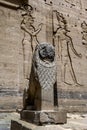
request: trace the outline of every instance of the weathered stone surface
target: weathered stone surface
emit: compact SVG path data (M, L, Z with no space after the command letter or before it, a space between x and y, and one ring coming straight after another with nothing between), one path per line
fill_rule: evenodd
M29 122L34 123L38 125L53 124L63 124L67 122L67 115L65 111L64 110L52 111L45 111L47 110L43 111L35 111L23 110L21 113L21 119L26 121Z
M40 43L40 44L36 46L32 61L32 68L29 80L29 87L27 91L25 92L24 90L24 94L23 101L24 101L23 106L24 104L23 109L21 112L21 119L29 122L34 123L39 125L50 124L66 123L67 120L66 113L62 108L62 110L58 110L58 104L56 101L54 94L55 90L57 94L57 88L56 84L57 80L56 80L57 78L55 57L55 52L54 48L51 44L45 43ZM56 107L56 111L55 109Z
M32 66L31 73L29 79L29 87L26 93L27 97L25 95L24 97L25 101L24 102L24 108L22 108L27 110L30 106L32 107L31 110L54 110L54 101L55 103L54 94L54 88L58 87L56 85L57 80L56 82L56 75L57 77L56 70L55 53L54 47L50 44L46 43L40 43L40 44L36 46L34 54L32 60ZM57 104L56 105L57 107Z
M56 125L40 126L33 125L30 123L28 123L24 121L18 120L12 120L11 123L11 130L54 130L52 129L59 130L57 129L62 130L64 129L60 126Z
M67 110L76 111L83 111L81 110L87 111L86 107L87 101L86 93L87 93L87 53L86 37L87 33L86 31L87 7L87 0L52 0L40 1L42 0L26 0L26 3L30 4L33 8L32 17L34 17L34 21L33 26L36 31L39 28L38 25L43 24L41 29L37 36L37 40L33 36L33 42L34 48L37 43L37 41L42 42L54 43L55 41L56 47L57 61L57 80L58 84L59 96L58 105L63 107L65 106ZM24 64L28 70L28 74L30 73L31 61L29 58L32 57L32 53L31 42L29 35L27 34L26 40L24 39L25 33L25 31L20 27L23 21L25 16L22 15L27 11L24 11L23 6L22 8L23 1L19 0L13 0L15 1L7 0L1 0L0 3L0 91L0 100L1 104L0 105L0 109L4 109L13 108L15 109L16 105L21 108L22 97L23 89L29 85L27 85L29 81L29 80L24 77ZM73 45L76 51L82 55L82 58L79 58L75 55L74 55L72 50L69 44L69 48L68 50L70 55L65 55L67 54L66 41L66 39L73 42ZM25 55L27 55L27 57L25 61L24 62L23 47L23 40L25 40L25 47L26 51ZM65 77L65 83L64 80L64 64L66 65L65 70L66 68ZM59 38L59 44L58 43L58 37L56 37L61 35L61 32L64 37L64 40L63 37ZM70 66L74 72L73 77L70 71ZM14 107L12 102L13 101L15 102L15 107ZM70 56L71 60L70 65L69 62L70 61L69 57ZM63 57L62 57L58 54L62 54ZM65 60L66 62L68 58L68 62L66 64ZM66 36L62 33L65 32ZM58 51L58 46L60 47ZM53 11L53 16L52 13L52 9ZM82 26L85 25L85 28ZM61 28L57 27L61 26ZM74 83L78 83L78 85L76 84ZM13 99L10 101L9 99ZM62 47L60 46L59 45L62 45ZM21 8L18 7L20 6ZM58 12L57 14L55 13ZM8 91L11 90L10 92ZM62 53L61 52L62 49Z
M18 120L12 120L11 123L11 130L33 130L36 126L31 124L24 121Z

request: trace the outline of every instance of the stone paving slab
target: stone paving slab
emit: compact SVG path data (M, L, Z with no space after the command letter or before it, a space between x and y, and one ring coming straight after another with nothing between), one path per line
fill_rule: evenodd
M82 115L78 114L68 114L67 117L67 123L65 124L58 125L58 127L59 129L57 130L87 130L87 114L80 114ZM13 120L16 119L20 119L20 115L17 113L13 112L11 113L0 113L0 130L10 130L11 122L12 118ZM49 127L48 125L47 127Z

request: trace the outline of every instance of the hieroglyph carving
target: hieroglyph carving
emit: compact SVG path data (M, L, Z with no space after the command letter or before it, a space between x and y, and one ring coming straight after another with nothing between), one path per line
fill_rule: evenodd
M67 23L64 17L62 16L64 15L56 11L52 12L55 13L56 13L56 17L58 22L58 26L56 30L53 31L53 36L54 40L55 44L54 42L55 46L59 49L57 49L58 53L56 54L58 54L58 58L60 58L62 65L62 81L67 84L68 84L72 85L69 83L67 83L65 79L67 78L65 78L66 74L66 71L67 65L70 72L72 79L74 83L75 86L80 85L77 81L77 80L74 70L72 62L72 59L70 53L70 47L71 49L76 56L80 58L82 57L82 55L77 53L76 49L74 47L72 39L68 34L69 30L67 28Z
M40 43L39 42L37 36L40 31L41 31L42 27L42 23L38 25L38 26L37 30L34 26L34 17L32 16L33 12L33 10L32 6L26 4L26 5L23 6L23 10L25 11L22 15L21 29L24 31L24 36L22 42L23 49L24 63L24 75L27 80L29 77L30 72L31 68L30 65L31 67L32 53L34 52L35 48L36 45Z

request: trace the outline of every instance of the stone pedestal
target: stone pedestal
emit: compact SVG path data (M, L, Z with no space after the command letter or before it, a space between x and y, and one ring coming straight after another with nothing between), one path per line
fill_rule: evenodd
M61 123L62 124L67 122L66 112L62 110L54 111L35 111L27 110L23 110L21 113L21 119L26 121L29 122L39 125L50 124L56 124Z

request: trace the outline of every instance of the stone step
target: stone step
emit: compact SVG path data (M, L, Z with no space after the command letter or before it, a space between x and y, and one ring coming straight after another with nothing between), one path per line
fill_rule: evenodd
M23 130L21 129L28 130L68 130L59 125L51 125L39 126L29 123L25 122L27 121L18 120L14 119L16 120L12 120L11 123L11 130Z

